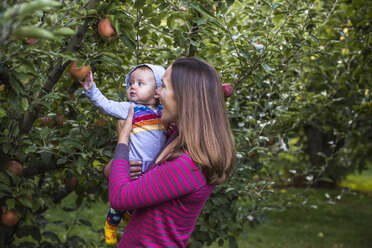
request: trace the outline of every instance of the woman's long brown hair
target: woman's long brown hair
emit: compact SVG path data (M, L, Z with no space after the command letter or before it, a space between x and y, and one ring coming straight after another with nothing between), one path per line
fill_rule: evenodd
M227 115L222 86L219 76L215 68L206 62L192 58L177 59L172 65L171 76L172 85L177 103L178 113L178 118L179 138L172 155L167 160L174 158L182 152L188 151L193 161L202 169L206 176L208 183L214 185L220 184L226 181L235 164L235 147Z

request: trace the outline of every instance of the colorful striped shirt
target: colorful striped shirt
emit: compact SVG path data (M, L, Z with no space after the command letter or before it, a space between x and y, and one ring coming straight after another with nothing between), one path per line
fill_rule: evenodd
M187 153L185 153L178 158L171 161L167 161L161 164L153 164L143 176L136 180L130 181L130 166L128 161L129 147L123 144L118 144L115 153L109 177L109 193L110 203L113 208L123 211L135 209L119 243L119 247L186 247L196 223L198 217L201 211L214 187L208 184L205 176L201 170L196 166Z
M146 171L150 163L159 152L161 148L166 141L165 126L161 121L161 111L162 107L160 106L155 110L143 105L132 102L118 102L107 99L98 89L94 83L92 89L83 92L92 102L96 106L100 109L102 113L121 119L126 119L129 111L130 105L134 107L133 125L130 140L130 155L129 153L130 160L137 160L142 161L142 171Z

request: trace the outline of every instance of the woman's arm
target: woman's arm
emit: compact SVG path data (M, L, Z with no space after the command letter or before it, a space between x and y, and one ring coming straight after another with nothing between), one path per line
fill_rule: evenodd
M110 203L112 207L121 211L139 208L154 205L174 199L178 198L196 191L207 184L205 177L189 157L185 154L174 160L165 162L148 172L138 179L133 181L130 180L130 173L128 159L129 148L124 144L118 144L115 153L109 179L109 193Z
M110 203L112 207L121 211L139 208L154 205L174 199L194 192L207 184L205 177L203 174L192 161L188 155L184 154L172 161L166 161L145 174L137 180L131 181L130 178L129 151L128 142L129 144L129 136L131 129L133 114L133 108L131 108L128 115L127 121L118 120L117 130L118 132L118 144L116 148L114 157L109 175L109 193Z

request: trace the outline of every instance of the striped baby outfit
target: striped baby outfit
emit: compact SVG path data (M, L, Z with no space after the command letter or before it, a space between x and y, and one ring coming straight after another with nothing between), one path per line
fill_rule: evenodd
M208 184L205 176L201 170L195 164L187 153L182 154L179 158L159 164L152 163L149 169L143 176L136 180L130 181L128 157L129 151L129 147L123 144L118 144L115 153L109 177L109 193L110 203L112 207L121 211L135 209L119 243L119 247L185 247L189 240L199 215L214 187Z
M155 111L146 106L132 102L118 102L107 99L98 89L94 83L93 87L88 91L83 92L92 102L96 106L100 109L102 113L111 116L122 119L126 119L127 118L130 106L134 107L133 127L130 138L130 148L129 159L142 161L142 171L145 171L155 156L159 153L160 149L166 140L165 127L161 120L161 111L162 107L160 105Z

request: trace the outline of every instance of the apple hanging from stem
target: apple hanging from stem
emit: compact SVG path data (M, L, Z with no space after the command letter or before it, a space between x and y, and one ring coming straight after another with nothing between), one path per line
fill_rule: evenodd
M225 98L227 98L231 96L234 92L234 89L232 85L228 83L226 83L222 85Z

